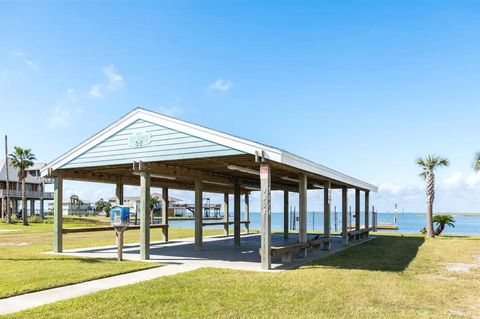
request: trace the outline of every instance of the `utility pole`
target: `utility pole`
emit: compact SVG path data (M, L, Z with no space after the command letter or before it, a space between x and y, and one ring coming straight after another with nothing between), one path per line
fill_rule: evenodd
M9 187L9 170L8 151L8 144L7 135L5 135L5 155L6 175L6 197L7 203L6 207L7 221L8 224L11 224L12 220L11 219L10 200Z

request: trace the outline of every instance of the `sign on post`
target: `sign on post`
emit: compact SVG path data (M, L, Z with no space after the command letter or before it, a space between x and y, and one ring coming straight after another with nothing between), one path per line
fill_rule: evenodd
M115 230L117 239L118 255L118 261L122 261L123 257L123 234L126 230L129 224L129 216L130 214L129 207L123 206L114 206L111 210L111 223Z

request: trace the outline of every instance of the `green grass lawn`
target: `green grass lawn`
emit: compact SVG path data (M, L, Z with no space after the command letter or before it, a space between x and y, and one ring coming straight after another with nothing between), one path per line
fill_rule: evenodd
M113 275L158 266L158 264L153 264L140 262L124 261L120 263L114 260L92 259L64 256L46 254L42 252L52 251L52 234L53 224L30 224L30 226L0 224L0 298L11 296L42 289L60 286ZM113 230L103 232L81 233L64 235L64 249L110 245L115 245L115 236ZM170 238L193 237L193 230L171 228L170 233ZM83 220L66 219L63 227L84 227L95 223ZM125 243L134 243L139 241L139 230L130 230L125 233ZM161 239L161 229L152 229L151 233L153 242ZM205 230L206 235L219 234L222 230L211 230ZM25 244L21 246L9 245L12 243Z
M13 315L8 318L160 318L164 317L205 318L217 317L232 318L258 317L263 318L453 318L478 318L480 311L480 267L466 273L447 271L446 266L450 263L466 263L480 265L480 237L438 237L432 241L416 235L402 236L389 234L379 236L374 240L297 269L278 273L266 273L211 269L204 269L105 291L82 297L41 307Z

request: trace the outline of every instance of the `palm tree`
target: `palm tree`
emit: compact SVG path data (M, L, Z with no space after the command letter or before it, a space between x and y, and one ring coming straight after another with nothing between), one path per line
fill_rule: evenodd
M433 224L433 204L435 196L435 178L434 171L439 167L449 166L449 160L443 157L434 155L429 155L425 158L417 158L417 164L421 167L423 171L419 174L426 182L427 211L427 226L426 224L427 237L432 238L434 237Z
M473 167L475 171L475 172L479 172L480 170L480 152L476 152L474 158Z
M26 188L27 169L34 165L35 156L30 149L24 149L20 147L14 147L14 152L9 155L10 162L12 166L18 169L18 178L22 183L22 215L23 225L28 225L27 214Z
M438 224L436 229L435 230L435 235L440 235L443 231L445 228L445 226L455 227L454 225L455 221L452 215L444 214L434 215L433 222L437 224Z

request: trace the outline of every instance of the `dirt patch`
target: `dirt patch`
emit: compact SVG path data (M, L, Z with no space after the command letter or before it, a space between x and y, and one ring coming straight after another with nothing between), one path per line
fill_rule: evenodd
M26 246L30 244L26 242L0 242L0 246Z
M473 269L478 268L479 266L475 264L457 263L449 263L451 264L447 264L446 268L448 271L457 272L461 272L468 273Z

